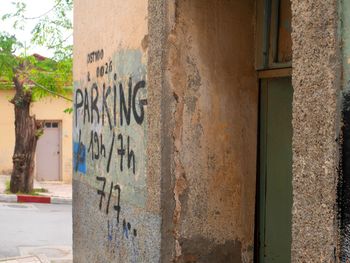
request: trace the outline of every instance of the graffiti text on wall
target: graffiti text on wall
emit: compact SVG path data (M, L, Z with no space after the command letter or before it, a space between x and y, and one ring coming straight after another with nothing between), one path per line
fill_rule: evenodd
M138 142L143 130L137 127L143 126L145 121L145 108L147 101L145 97L146 83L145 76L136 70L127 71L120 61L109 59L105 60L105 51L101 49L87 54L87 64L97 64L94 70L88 71L83 85L76 86L74 97L74 125L77 132L73 148L75 172L79 172L84 175L94 174L97 190L98 208L107 215L113 212L113 216L116 220L117 225L122 224L121 232L126 239L131 235L134 239L137 235L137 231L126 218L120 219L122 211L121 201L124 193L123 186L118 180L133 177L140 177L138 166L144 164L138 162L144 154L144 149ZM108 238L114 229L108 220ZM94 172L88 173L90 167Z

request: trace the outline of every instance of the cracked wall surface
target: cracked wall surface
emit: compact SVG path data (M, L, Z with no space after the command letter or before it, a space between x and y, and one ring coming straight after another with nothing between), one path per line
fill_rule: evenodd
M73 165L74 211L74 262L253 262L258 96L258 83L254 67L255 1L177 0L96 1L75 1L75 18L74 69L75 93ZM292 262L333 262L340 253L337 249L339 239L336 200L339 156L340 102L340 56L338 6L337 0L311 1L292 0L293 78L293 191Z
M173 155L172 174L174 179L173 188L175 203L173 218L174 237L175 241L173 258L178 262L253 262L255 192L256 164L256 135L257 129L258 89L254 67L254 1L191 1L181 0L168 5L169 34L167 48L168 60L165 73L172 94L172 131Z
M73 179L74 197L74 262L253 262L258 98L258 82L254 67L255 1L178 0L85 1L77 0L75 6L74 54L75 106L74 117L74 175ZM337 243L336 197L338 154L340 73L337 0L315 1L292 0L293 78L294 95L293 100L293 223L292 262L333 262L338 254Z

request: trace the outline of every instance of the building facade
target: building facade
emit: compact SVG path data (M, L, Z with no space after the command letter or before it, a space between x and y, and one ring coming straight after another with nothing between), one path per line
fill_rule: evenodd
M36 120L44 121L44 130L43 134L39 139L37 145L35 161L35 170L34 175L37 180L48 181L62 181L66 183L71 183L72 179L72 114L65 113L64 110L71 107L71 102L60 98L47 97L32 103L31 114L36 116ZM15 144L14 107L10 101L15 94L14 90L0 90L0 111L3 116L0 121L0 174L11 174L13 164L12 160Z
M348 101L350 42L350 6L346 1L256 0L173 0L88 1L76 0L74 4L74 110L73 133L73 238L74 262L345 262L349 259L349 203L350 171L348 165L350 131Z

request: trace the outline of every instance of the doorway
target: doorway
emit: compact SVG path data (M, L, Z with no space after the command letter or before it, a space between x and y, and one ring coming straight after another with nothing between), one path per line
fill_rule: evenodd
M39 139L37 144L36 161L36 176L37 180L46 181L60 181L60 167L61 151L60 130L61 126L59 121L44 121L44 130L43 134Z
M260 127L259 174L259 209L258 213L259 221L259 262L264 263L275 263L282 262L287 263L291 261L291 233L292 203L292 108L293 90L290 77L285 77L281 78L273 78L261 80L260 93Z

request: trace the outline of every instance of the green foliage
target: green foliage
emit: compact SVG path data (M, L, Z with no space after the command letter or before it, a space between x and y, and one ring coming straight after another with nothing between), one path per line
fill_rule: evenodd
M44 129L42 128L38 129L37 129L35 133L35 135L37 138L41 137L44 133Z
M65 95L72 93L72 58L64 58L57 61L50 59L39 60L33 56L28 56L22 55L16 56L14 53L17 47L21 47L21 45L14 36L9 36L8 34L0 32L0 90L3 86L4 88L13 87L13 85L11 85L14 74L22 80L24 84L24 90L31 92L33 100L38 100L45 96L54 94Z
M30 71L30 79L35 83L32 90L33 100L38 100L45 96L47 96L50 90L52 93L57 93L64 96L69 95L72 91L72 59L65 59L57 62L55 61L41 61L37 63L34 63L34 67ZM42 88L44 85L45 89Z
M2 20L14 19L14 29L24 29L27 20L36 20L36 25L31 29L32 35L31 42L40 46L44 46L54 51L54 59L38 59L33 56L27 56L25 49L20 56L15 56L15 51L19 48L23 48L23 45L16 40L15 36L11 36L5 33L0 33L0 89L9 89L13 88L12 79L15 73L25 84L25 89L31 91L33 100L38 100L50 94L64 95L69 94L72 90L72 46L66 41L71 37L73 28L71 16L73 5L73 0L55 0L51 9L36 17L25 17L27 7L24 0L15 0L13 3L15 12L3 15Z
M10 190L10 180L6 180L5 183L5 193L11 193Z
M15 5L16 11L16 12L11 14L7 14L3 15L2 20L4 20L13 17L19 17L24 18L23 14L26 8L26 4L22 2L18 1L19 2L12 2L13 5ZM24 28L24 24L20 24L20 20L16 20L14 24L14 28L22 29Z
M14 69L17 68L20 62L20 59L18 59L14 56L14 52L15 52L17 48L21 47L21 44L17 41L15 37L5 33L0 33L0 80L4 80L5 81L0 81L0 83L4 83L10 81L12 81L12 78L14 73Z
M64 110L64 114L65 113L71 114L73 112L73 108L71 107L67 108Z
M36 20L36 23L34 27L31 31L32 35L32 43L36 44L40 46L45 46L54 51L56 59L60 60L72 57L72 45L67 42L71 37L73 28L71 16L73 7L73 0L55 0L54 6L49 10L37 17L25 17L26 5L23 0L17 0L13 2L16 11L10 14L6 14L2 17L2 21L10 18L14 19L14 28L19 29L24 29L27 20Z

